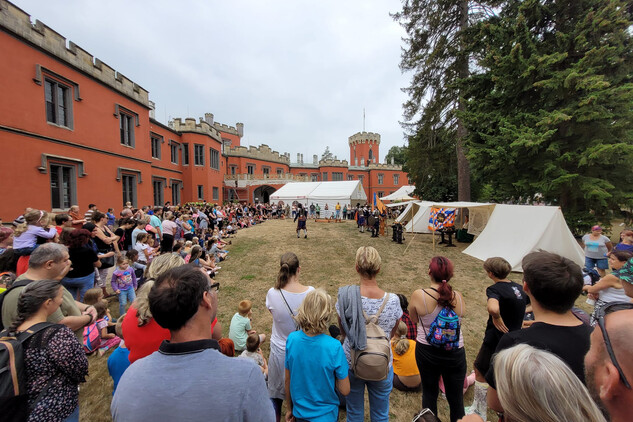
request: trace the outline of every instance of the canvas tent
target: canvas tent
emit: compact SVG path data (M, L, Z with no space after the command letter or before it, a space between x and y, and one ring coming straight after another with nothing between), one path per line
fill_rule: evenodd
M350 206L354 206L358 203L365 203L367 199L365 192L360 181L354 181L307 182L299 183L289 183L285 185L270 196L270 200L275 202L280 201L289 204L296 201L306 206L315 205L319 205L321 209L321 216L328 218L334 213L336 204L339 203L342 209L345 205ZM329 211L324 210L327 203Z
M521 264L522 258L529 253L540 249L558 254L572 260L580 266L584 266L584 255L583 251L569 229L559 207L547 206L512 205L498 204L494 208L484 229L471 245L462 252L482 260L497 256L505 258L511 265L514 271L522 271Z
M383 201L407 201L415 199L410 196L413 192L416 186L410 185L406 185L401 187L395 192L389 195L379 198Z
M403 229L407 232L424 233L428 233L432 232L428 228L429 217L430 213L430 206L434 203L427 201L415 201L409 203L403 212L397 217L395 221L400 223L407 222Z

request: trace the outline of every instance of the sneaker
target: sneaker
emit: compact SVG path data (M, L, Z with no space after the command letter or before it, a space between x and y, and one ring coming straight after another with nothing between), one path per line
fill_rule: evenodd
M300 236L297 232L297 238L300 238Z
M307 234L303 237L306 239L307 239Z

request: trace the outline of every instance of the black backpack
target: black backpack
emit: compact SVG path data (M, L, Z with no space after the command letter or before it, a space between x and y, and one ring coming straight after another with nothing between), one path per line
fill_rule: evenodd
M6 330L0 331L0 414L4 420L11 421L26 421L29 413L28 398L26 387L26 379L23 343L33 335L56 324L46 322L42 322L34 325L27 330L16 335L12 335ZM52 377L38 396L36 402L40 400L48 389L53 379Z
M2 316L1 318L3 303L5 298L8 293L15 288L19 287L23 287L30 283L33 280L27 279L21 279L23 280L15 281L13 284L10 288L0 294L0 331L5 329L5 328L2 322Z

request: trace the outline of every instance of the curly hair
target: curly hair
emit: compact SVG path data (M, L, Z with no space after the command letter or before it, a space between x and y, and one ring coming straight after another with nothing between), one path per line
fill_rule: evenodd
M304 299L299 308L296 320L306 334L315 335L325 333L328 329L328 323L333 310L331 297L323 289L319 288L309 292Z
M85 245L90 241L91 237L91 232L85 229L74 229L69 232L67 236L66 244L69 249L79 248Z

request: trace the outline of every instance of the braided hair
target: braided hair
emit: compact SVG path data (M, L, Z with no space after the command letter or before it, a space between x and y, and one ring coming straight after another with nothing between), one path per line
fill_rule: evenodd
M20 293L17 309L17 318L11 325L8 330L11 333L15 333L18 327L25 321L39 311L42 305L49 299L54 299L59 293L61 287L60 281L50 280L33 281L26 285Z

